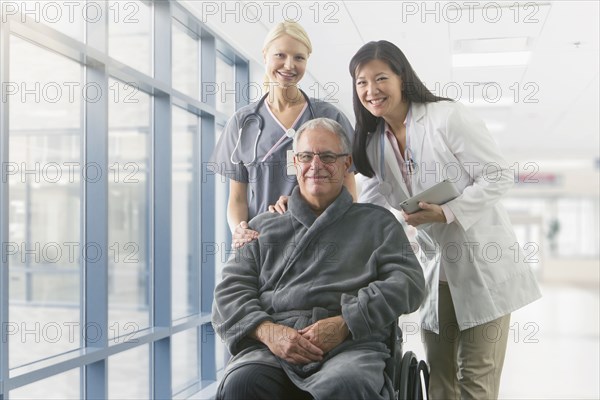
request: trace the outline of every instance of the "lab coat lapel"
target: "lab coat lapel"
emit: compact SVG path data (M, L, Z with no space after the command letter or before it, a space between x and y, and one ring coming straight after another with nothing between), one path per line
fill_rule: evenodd
M426 134L423 117L425 116L425 104L421 103L411 103L412 113L411 121L409 121L409 126L410 144L416 166L416 171L411 174L411 179L413 194L417 188L415 185L417 180L413 179L418 171L418 168L424 165L422 162L423 150L425 139L425 134Z
M409 198L409 192L404 181L402 174L391 144L385 134L385 123L382 119L378 126L376 138L377 139L376 148L379 153L381 150L381 140L385 141L384 157L385 161L385 174L380 174L380 176L385 176L384 181L392 186L392 191L393 201L387 200L394 206ZM380 163L378 163L379 168L381 168ZM379 154L378 161L381 154Z
M396 186L400 188L402 197L403 197L402 201L409 197L407 187L404 181L403 176L401 171L391 144L386 135L382 135L382 140L386 140L385 150L386 177L386 181L392 185L392 187ZM392 182L390 182L390 178L394 178Z

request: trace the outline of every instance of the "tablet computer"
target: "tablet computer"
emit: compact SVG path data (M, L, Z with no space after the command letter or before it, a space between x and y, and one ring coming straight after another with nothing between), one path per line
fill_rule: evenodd
M402 202L399 206L408 214L421 210L418 204L421 201L432 204L441 205L461 195L452 182L446 179L442 181L422 192Z

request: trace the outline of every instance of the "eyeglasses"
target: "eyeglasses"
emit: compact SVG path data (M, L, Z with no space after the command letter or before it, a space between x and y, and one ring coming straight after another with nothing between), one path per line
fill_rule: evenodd
M317 153L311 152L300 152L295 155L297 159L300 163L309 163L313 161L314 156L318 155L321 162L328 164L332 164L336 162L339 157L348 156L348 153L344 153L338 154L330 152Z

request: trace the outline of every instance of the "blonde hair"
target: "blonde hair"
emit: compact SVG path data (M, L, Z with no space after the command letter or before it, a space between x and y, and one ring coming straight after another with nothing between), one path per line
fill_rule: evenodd
M312 44L308 35L304 28L297 22L289 20L285 20L277 24L270 30L265 38L263 45L263 53L266 53L272 42L285 35L287 35L303 44L308 50L308 56L310 56L312 52ZM270 81L267 74L265 74L263 85L265 93L270 90Z

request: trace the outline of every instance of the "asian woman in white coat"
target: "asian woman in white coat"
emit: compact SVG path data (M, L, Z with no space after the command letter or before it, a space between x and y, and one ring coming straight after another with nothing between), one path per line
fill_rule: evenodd
M399 48L387 41L366 43L350 61L350 73L353 79L353 98L356 121L353 155L357 171L370 178L364 185L359 200L398 209L401 202L445 179L451 180L461 195L443 205L420 203L421 210L410 214L401 212L406 224L417 228L416 242L428 260L424 265L429 291L421 310L424 343L431 370L430 395L431 399L497 399L507 340L511 312L539 298L540 292L534 276L517 241L507 213L499 201L514 183L514 175L482 121L471 114L461 104L433 95L422 83Z

